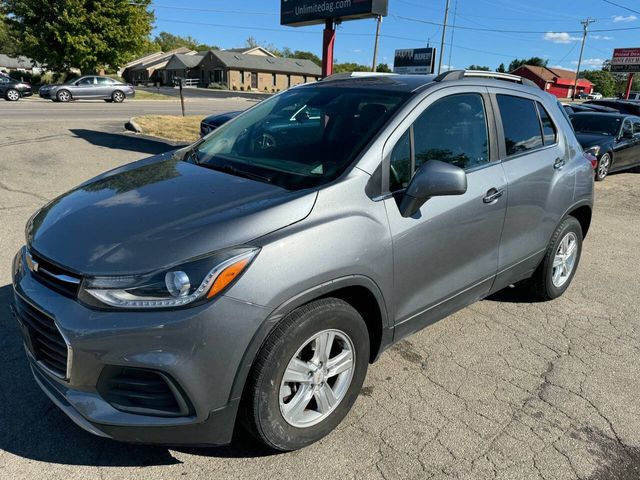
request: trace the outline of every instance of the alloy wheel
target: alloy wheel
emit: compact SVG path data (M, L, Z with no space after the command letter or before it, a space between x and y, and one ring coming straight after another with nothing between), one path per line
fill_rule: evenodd
M575 265L578 252L578 242L576 234L572 232L568 232L562 239L557 249L554 257L552 273L552 282L555 287L561 287L567 282L573 271Z
M62 91L58 93L57 97L59 101L64 102L68 102L70 99L70 94L66 91Z
M114 102L119 103L123 101L124 99L124 95L120 92L114 92L113 97L113 101L116 101Z
M610 167L611 159L610 161L610 157L608 154L604 154L601 158L599 163L598 166L598 174L599 178L603 179L607 174Z
M280 386L279 397L280 411L286 422L295 427L302 428L309 427L322 421L330 415L345 397L352 380L356 361L353 343L346 333L339 330L332 329L320 332L305 341L288 363Z
M12 101L16 101L19 100L20 96L18 91L12 89L7 92L7 96L8 100Z

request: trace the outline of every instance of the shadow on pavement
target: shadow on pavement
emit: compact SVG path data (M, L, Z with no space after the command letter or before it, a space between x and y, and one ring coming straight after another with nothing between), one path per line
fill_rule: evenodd
M85 129L70 129L71 133L94 145L104 147L121 150L125 150L150 154L155 155L179 148L180 145L173 144L162 140L135 136L127 134L111 133Z
M86 432L76 425L49 400L36 384L29 369L17 324L8 307L13 298L11 285L0 286L0 376L0 450L14 455L33 460L60 464L98 466L141 466L178 464L183 462L173 457L168 447L125 444L94 436ZM181 448L177 451L203 456L233 458L256 457L272 454L254 440L239 434L231 446L203 448Z
M534 298L533 298L524 285L517 285L513 286L507 287L485 298L484 301L493 301L507 303L537 303L540 301Z

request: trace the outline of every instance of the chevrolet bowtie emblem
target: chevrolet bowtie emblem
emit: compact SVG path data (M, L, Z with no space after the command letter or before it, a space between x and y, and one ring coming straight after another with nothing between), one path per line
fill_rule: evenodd
M33 258L29 252L27 252L26 257L27 265L30 271L35 272L37 272L39 267L39 263L35 260Z

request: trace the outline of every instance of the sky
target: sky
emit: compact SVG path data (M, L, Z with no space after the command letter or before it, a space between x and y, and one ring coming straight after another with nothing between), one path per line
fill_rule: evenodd
M451 0L442 68L465 68L472 64L496 68L502 61L507 65L515 58L541 57L547 59L549 66L575 69L579 57L582 26L580 21L588 17L597 20L590 25L581 69L600 68L603 60L611 58L613 47L640 47L640 2L636 0L479 0ZM203 43L229 48L244 46L247 38L252 35L259 43L310 51L320 56L322 45L322 26L292 27L280 26L280 0L154 0L152 6L156 16L155 33L162 31L191 36ZM389 15L382 21L378 61L393 65L394 49L440 46L446 0L389 0ZM345 22L338 27L334 55L337 62L354 62L371 65L374 44L375 20L366 19Z

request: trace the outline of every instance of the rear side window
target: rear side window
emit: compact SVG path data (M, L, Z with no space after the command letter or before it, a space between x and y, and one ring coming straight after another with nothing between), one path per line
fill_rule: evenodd
M555 143L557 136L557 130L547 111L545 109L541 103L536 102L542 125L544 145L551 145Z
M116 83L113 79L104 77L97 77L97 83L100 85L111 85L115 83Z
M529 151L543 146L543 140L540 122L534 101L519 97L507 95L497 95L497 100L501 116L505 136L505 140L507 155L509 156Z

